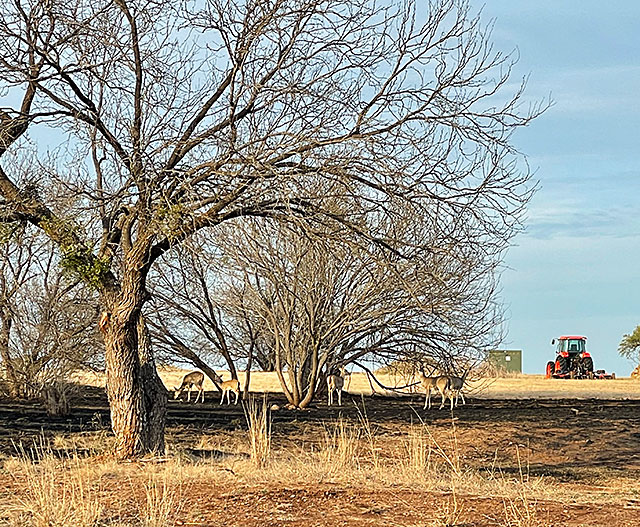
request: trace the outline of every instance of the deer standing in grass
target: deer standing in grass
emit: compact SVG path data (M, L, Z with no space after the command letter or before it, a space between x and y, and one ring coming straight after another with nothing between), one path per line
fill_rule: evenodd
M462 377L456 376L449 376L449 391L451 396L455 395L455 407L458 403L458 397L460 397L462 401L462 404L466 404L462 391L468 374L470 370L466 369ZM452 403L453 406L453 400Z
M333 393L337 391L338 405L341 406L341 396L344 386L345 378L347 375L346 371L344 367L340 367L338 374L331 374L327 376L328 398L328 406L333 405Z
M204 373L197 371L195 371L184 375L181 386L174 388L174 399L178 399L181 394L186 390L188 394L187 401L190 402L191 389L195 387L199 392L193 404L197 403L199 397L202 396L202 401L204 404L204 388L203 390Z
M449 389L450 379L448 376L437 376L427 377L422 371L422 376L421 383L426 392L425 397L425 403L423 409L431 408L431 395L432 391L439 392L442 398L440 409L442 409L444 405L445 399Z
M220 405L222 405L226 394L227 398L227 404L231 404L230 402L231 392L235 393L235 398L234 405L237 404L240 392L240 382L236 379L231 379L224 382L221 377L218 377L219 387L221 391L222 395L220 402Z

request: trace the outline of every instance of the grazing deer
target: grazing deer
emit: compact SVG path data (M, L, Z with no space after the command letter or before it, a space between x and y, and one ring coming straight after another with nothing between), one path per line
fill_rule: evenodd
M423 409L431 408L431 395L432 391L439 392L442 398L440 409L443 408L446 396L449 390L450 378L447 376L441 376L427 377L422 371L422 376L421 383L424 388L426 393L425 402Z
M226 393L227 397L227 404L231 404L230 402L231 392L235 392L235 398L234 405L237 404L240 392L240 384L239 380L235 379L231 379L226 381L222 381L222 378L218 377L218 380L220 383L219 387L221 391L222 395L220 402L220 405L222 405Z
M178 387L174 388L174 399L178 399L185 389L189 395L187 399L189 403L190 401L191 390L194 386L199 392L194 403L197 403L199 397L202 396L202 401L204 404L204 391L203 387L204 375L201 371L195 371L185 375L179 388Z
M341 406L341 396L344 386L345 378L347 375L346 371L344 367L339 367L340 374L331 374L327 376L328 398L328 406L333 405L333 395L334 391L337 391L338 405Z

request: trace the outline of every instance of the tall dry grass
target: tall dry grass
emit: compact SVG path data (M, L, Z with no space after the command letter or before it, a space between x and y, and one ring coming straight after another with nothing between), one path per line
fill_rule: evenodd
M259 468L264 468L267 464L269 460L271 449L271 422L266 395L262 397L261 405L255 397L250 396L247 402L243 402L243 406L248 427L248 432L250 447L250 457L253 463Z
M351 424L340 418L334 424L329 426L325 429L323 445L318 453L318 463L323 468L322 472L331 477L342 474L347 471L357 470L359 439L359 431Z
M518 478L516 481L515 492L502 491L502 499L505 523L505 527L538 527L544 523L538 518L537 500L535 492L535 485L531 486L532 480L530 473L530 467L528 457L525 464L522 459L520 446L516 445L516 453L518 472ZM508 485L504 474L499 473L498 484L504 486Z
M363 396L361 400L362 406L357 405L359 424L367 444L370 462L374 470L379 470L381 465L380 462L380 454L381 448L378 443L378 439L377 435L372 428L372 425L368 417L364 400Z
M176 525L183 508L183 491L186 483L178 470L165 470L161 475L153 474L149 475L143 485L144 491L144 499L140 504L138 515L140 520L141 527L167 527ZM170 468L180 468L180 465L175 465Z
M52 456L50 452L37 445L27 451L22 449L18 458L5 461L3 469L14 475L24 483L25 494L17 497L10 511L9 526L64 527L72 525L80 527L92 527L98 525L103 512L103 507L98 498L98 490L89 474L84 468L84 460L78 459L60 460Z
M192 521L187 504L194 481L215 493L218 489L267 488L289 488L298 485L328 484L336 487L378 489L390 488L433 492L442 497L432 516L423 523L428 527L443 527L471 523L468 496L496 497L498 501L493 522L498 527L543 527L538 504L557 495L557 482L530 475L528 456L515 444L516 474L509 476L497 469L488 470L471 467L465 461L456 421L452 419L449 430L433 429L421 420L403 430L393 429L391 435L367 417L366 407L361 408L358 420L350 422L340 418L322 428L317 428L315 441L273 449L270 412L265 397L246 402L247 431L239 430L233 438L232 450L222 457L195 461L185 461L186 457L177 454L161 465L152 463L118 464L112 460L97 457L90 461L79 457L57 459L45 448L3 461L2 473L11 474L19 490L8 503L0 503L0 518L9 518L7 525L32 527L90 526L103 527L174 527ZM621 496L635 496L640 493L640 484L631 482L617 490ZM562 492L567 500L589 502L593 497L571 492L570 488ZM225 443L208 442L200 435L193 443L224 449ZM114 509L114 501L119 499L120 509ZM315 433L306 431L303 436L311 438Z
M29 449L19 447L17 457L5 459L2 464L2 472L11 475L18 492L0 505L0 524L9 527L122 527L175 527L179 522L189 478L183 476L181 463L176 460L164 466L142 470L135 465L121 465L114 459L102 456L98 462L92 459L71 454L62 458L52 449L41 441Z

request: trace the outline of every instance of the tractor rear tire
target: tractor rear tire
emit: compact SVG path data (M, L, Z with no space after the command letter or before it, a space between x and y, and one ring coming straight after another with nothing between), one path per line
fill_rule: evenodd
M551 361L549 361L546 366L546 373L545 378L551 378L555 372L555 362Z
M582 360L582 370L588 374L590 373L592 374L594 370L593 358L589 357L584 357Z
M559 373L566 373L568 369L569 364L569 361L567 357L563 357L562 355L558 355L556 358L556 364L555 371Z

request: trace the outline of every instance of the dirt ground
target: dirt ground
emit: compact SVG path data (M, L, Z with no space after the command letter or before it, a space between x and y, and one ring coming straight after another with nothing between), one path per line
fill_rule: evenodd
M422 410L423 396L397 398L345 396L342 407L327 407L325 400L305 411L286 410L280 394L269 394L269 404L276 403L283 408L272 413L273 449L285 451L306 446L340 418L357 426L364 416L381 444L389 445L402 436L410 425L423 424L436 436L450 437L453 427L461 466L476 472L498 472L504 477L521 478L524 469L528 478L541 478L552 491L523 499L517 518L509 519L508 508L515 504L500 497L462 491L416 490L404 485L343 479L337 484L327 481L289 484L285 482L266 488L253 482L229 489L228 480L194 483L182 500L183 516L174 525L225 526L366 526L370 525L439 526L589 527L602 525L628 527L640 525L640 496L634 488L625 488L625 481L636 481L640 475L640 400L568 399L472 399L454 410ZM17 445L61 435L71 437L100 432L109 433L108 405L103 390L87 387L75 404L71 417L49 418L37 404L0 401L0 453L7 458L15 455ZM219 406L217 393L208 393L206 404L189 405L181 401L170 401L167 436L171 452L186 452L194 458L221 454L202 447L202 438L245 433L246 424L242 406ZM0 488L9 493L17 481L4 471L0 473ZM522 509L536 509L532 517L523 516Z

